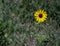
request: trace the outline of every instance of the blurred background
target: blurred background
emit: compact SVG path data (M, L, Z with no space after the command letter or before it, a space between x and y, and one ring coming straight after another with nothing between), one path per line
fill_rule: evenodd
M0 46L60 46L60 0L0 0ZM36 10L40 10L38 9L43 9L47 12L48 16L46 21L42 23L37 23L34 18L34 13Z

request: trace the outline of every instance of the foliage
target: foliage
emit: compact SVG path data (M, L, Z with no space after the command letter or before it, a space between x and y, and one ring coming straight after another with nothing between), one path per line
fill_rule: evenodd
M60 46L60 0L0 0L0 46ZM36 23L35 19L34 18L34 12L40 9L43 9L47 12L48 16L46 21L42 23Z

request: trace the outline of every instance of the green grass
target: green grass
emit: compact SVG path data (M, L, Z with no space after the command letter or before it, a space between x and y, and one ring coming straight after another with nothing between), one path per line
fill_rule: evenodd
M0 0L0 46L60 46L60 0ZM36 10L40 10L38 9L43 9L47 12L48 16L46 21L42 23L37 23L34 18L34 13Z

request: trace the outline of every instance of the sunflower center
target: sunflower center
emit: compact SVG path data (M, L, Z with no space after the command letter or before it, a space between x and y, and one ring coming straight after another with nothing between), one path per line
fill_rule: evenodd
M43 17L42 14L39 14L39 17L42 18Z

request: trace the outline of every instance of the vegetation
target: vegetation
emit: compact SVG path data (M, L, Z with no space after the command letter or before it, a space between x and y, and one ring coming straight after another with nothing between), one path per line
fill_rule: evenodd
M0 0L0 46L60 46L60 0ZM48 16L46 21L42 23L37 23L34 17L35 10L36 11L40 9L43 9L47 12Z

